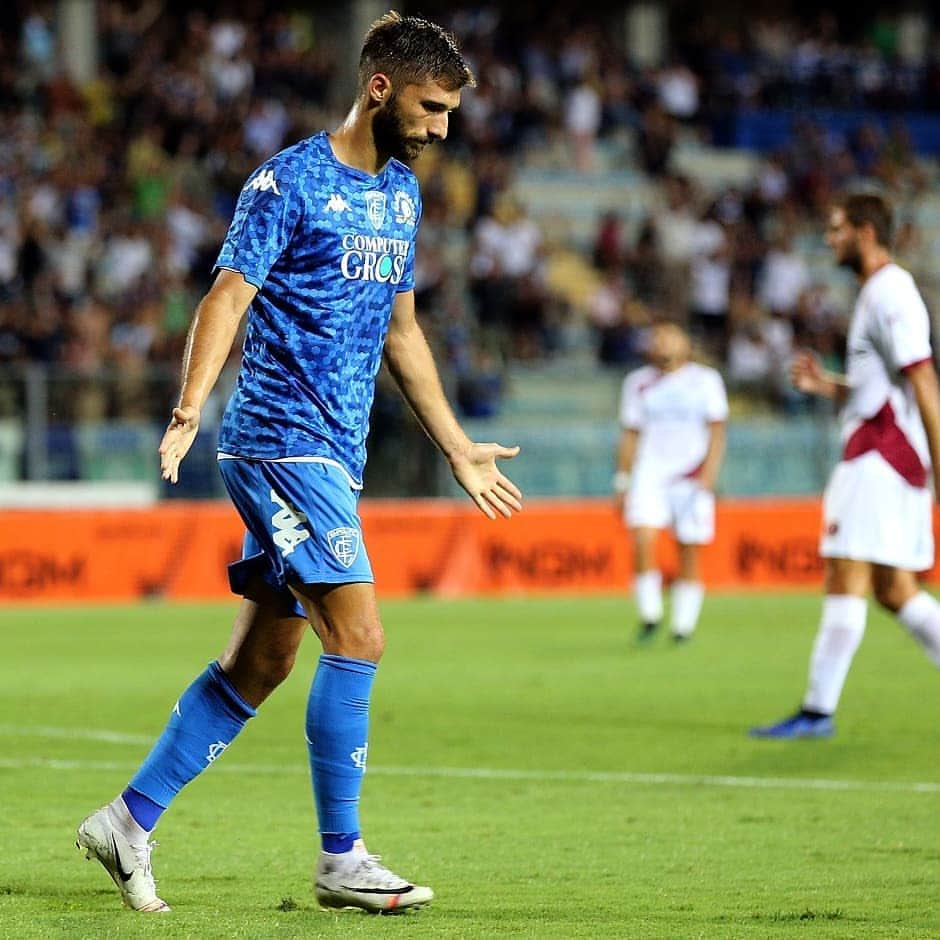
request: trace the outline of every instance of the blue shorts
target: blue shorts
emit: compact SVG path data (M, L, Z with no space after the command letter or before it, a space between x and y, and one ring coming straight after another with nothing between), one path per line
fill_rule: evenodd
M338 466L321 462L279 462L228 457L219 461L219 468L227 490L247 529L241 560L229 565L229 582L234 593L243 594L251 578L260 575L266 583L283 593L283 601L299 615L303 616L303 608L288 589L288 585L338 584L375 581L363 540L357 509L359 491L351 486L348 477Z

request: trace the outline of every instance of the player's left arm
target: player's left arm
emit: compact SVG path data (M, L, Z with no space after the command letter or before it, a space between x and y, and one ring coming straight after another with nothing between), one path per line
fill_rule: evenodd
M448 460L455 478L482 512L493 520L498 513L506 517L521 509L521 493L517 486L499 470L496 460L514 457L519 451L518 447L508 447L494 443L476 443L470 440L460 426L446 398L430 348L416 317L413 291L403 291L396 294L384 348L385 361L401 392L428 435Z
M935 498L940 497L940 383L932 360L924 360L905 369L905 374L911 384L926 433L932 466L934 484Z
M713 371L707 374L707 379L703 388L705 403L705 417L708 428L708 439L705 457L697 476L699 484L708 491L714 492L725 453L727 419L729 410L726 390L719 374Z
M709 423L708 430L708 443L705 457L697 477L701 486L708 491L714 492L726 448L726 421L714 421Z

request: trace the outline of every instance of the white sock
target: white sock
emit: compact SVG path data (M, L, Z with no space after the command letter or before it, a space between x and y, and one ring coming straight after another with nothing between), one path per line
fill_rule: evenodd
M663 615L662 580L661 574L657 569L636 574L634 584L635 598L641 621L645 623L658 623Z
M811 656L808 687L803 704L804 708L830 715L835 712L852 660L864 634L867 612L867 602L865 598L851 595L827 595L824 600L821 620Z
M903 606L897 614L898 619L922 647L928 656L936 665L940 666L940 602L924 591L920 591Z
M125 837L132 845L136 845L147 842L150 833L138 824L129 811L122 797L118 795L109 805L109 816L112 823Z
M671 608L672 630L675 635L682 636L689 636L695 630L703 602L705 593L703 584L697 581L683 580L677 580L673 585L671 591Z

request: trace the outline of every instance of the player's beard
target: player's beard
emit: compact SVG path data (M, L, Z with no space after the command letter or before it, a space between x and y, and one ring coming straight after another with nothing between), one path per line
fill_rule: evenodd
M842 252L838 260L838 265L849 269L858 276L862 271L862 259L858 244L857 236L844 247Z
M397 97L393 94L385 104L377 111L373 120L373 135L377 151L386 158L391 157L408 164L419 156L430 141L429 139L410 136L406 133L401 113L397 104Z

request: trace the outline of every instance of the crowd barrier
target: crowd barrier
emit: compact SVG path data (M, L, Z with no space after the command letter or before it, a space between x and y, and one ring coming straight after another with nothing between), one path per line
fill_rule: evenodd
M380 596L403 597L423 593L451 596L521 593L601 593L626 591L631 579L632 555L629 540L611 500L533 501L514 519L490 521L465 502L362 500L363 536L372 560ZM239 556L243 528L233 509L225 502L166 502L152 508L47 510L0 510L0 604L123 601L161 597L183 600L230 598L225 565ZM731 500L719 502L716 541L703 552L703 578L711 589L777 589L821 586L822 566L816 550L821 520L818 499L774 500ZM658 546L666 576L676 568L674 545L665 537ZM927 578L937 579L936 567Z

